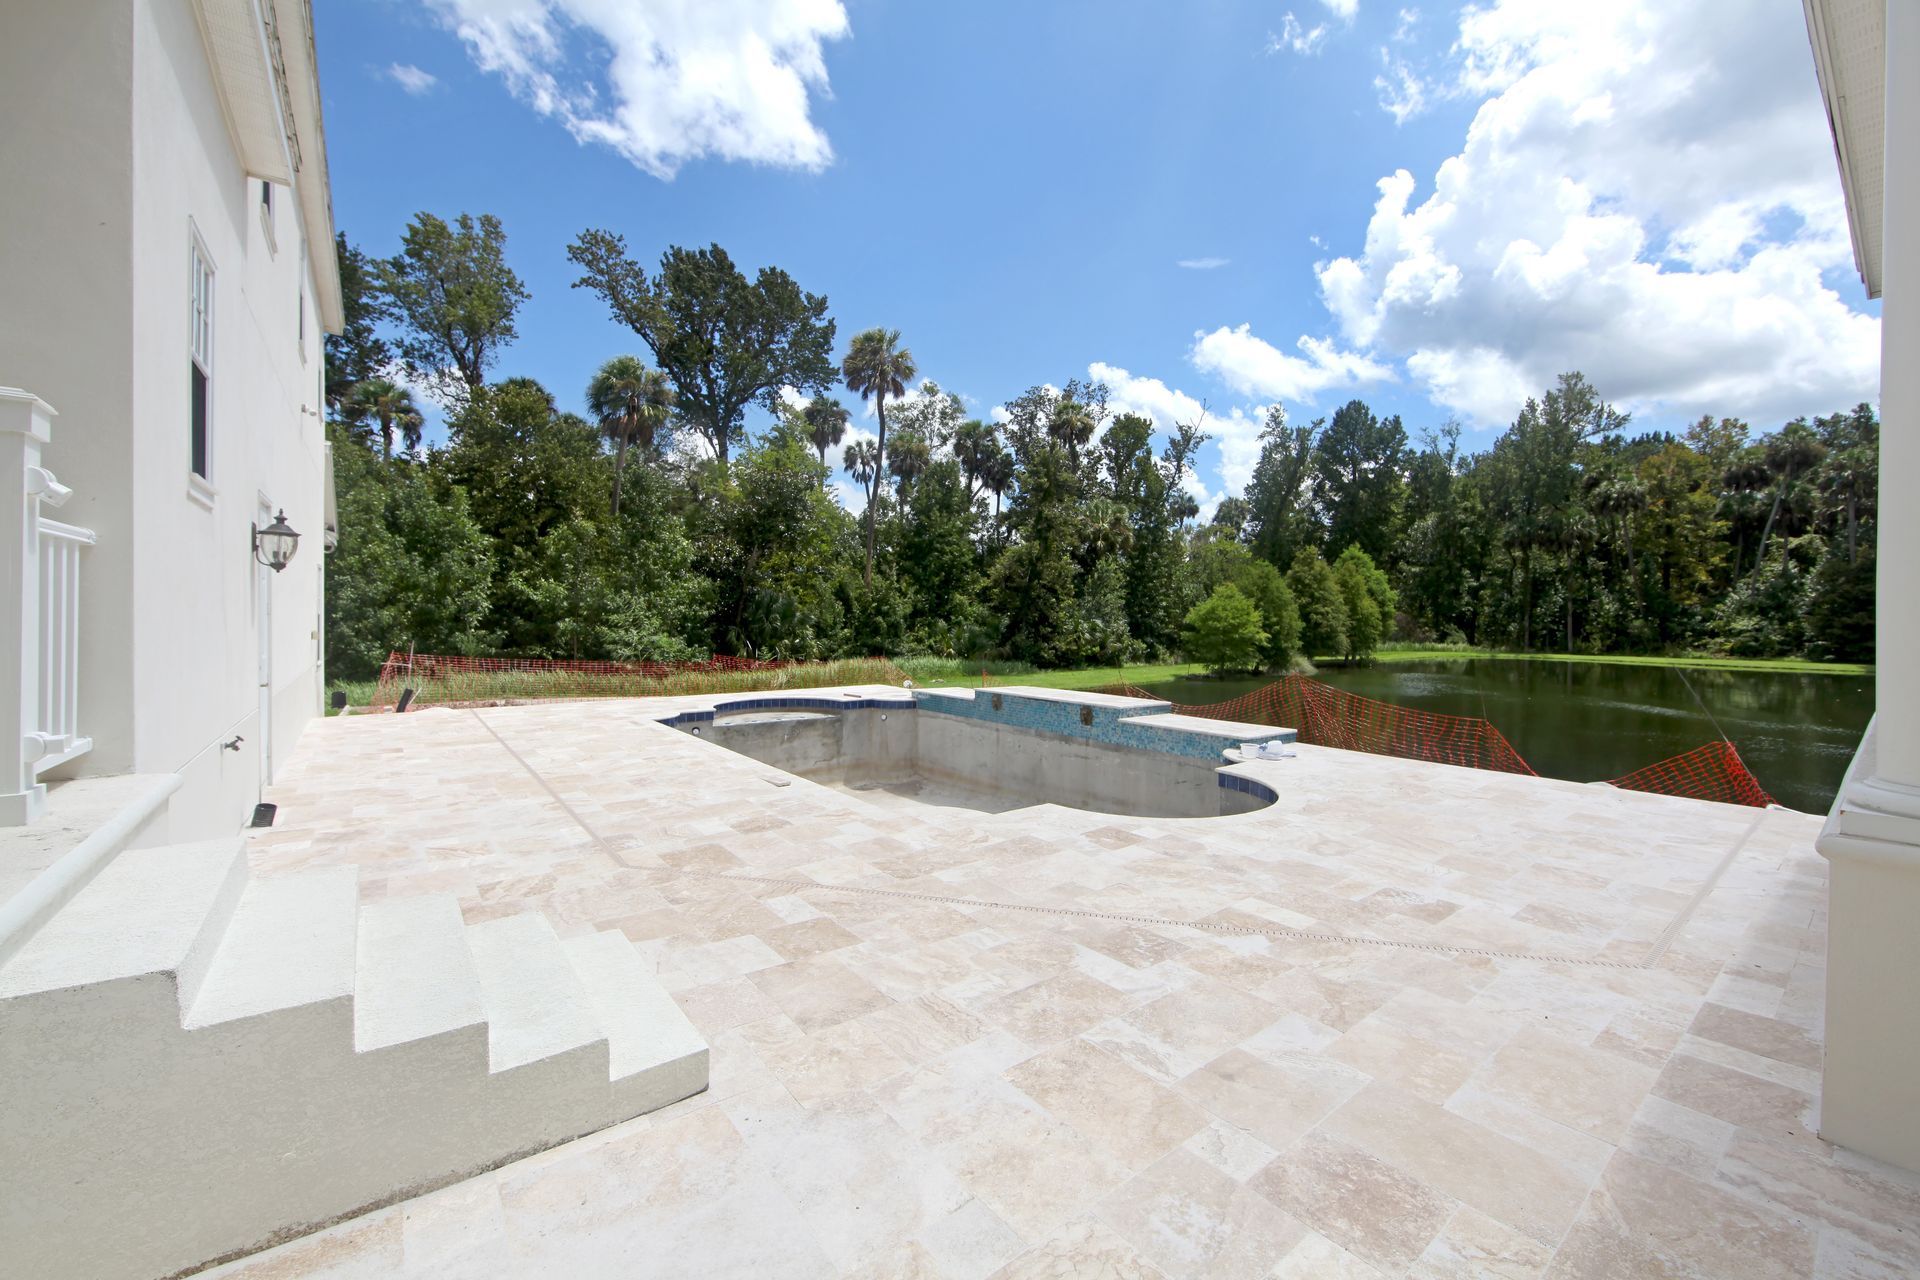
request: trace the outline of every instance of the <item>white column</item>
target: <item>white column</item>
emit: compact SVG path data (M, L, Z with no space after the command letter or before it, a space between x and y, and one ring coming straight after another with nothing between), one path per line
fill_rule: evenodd
M33 735L38 731L39 653L39 496L47 477L40 467L41 446L48 442L54 409L28 392L0 386L0 826L27 825L45 810L45 786L38 783L33 765L43 752Z
M1886 121L1882 261L1881 439L1878 520L1876 716L1817 844L1830 863L1826 1049L1821 1105L1821 1135L1832 1142L1920 1171L1920 504L1912 499L1920 489L1920 3L1890 0L1886 9Z

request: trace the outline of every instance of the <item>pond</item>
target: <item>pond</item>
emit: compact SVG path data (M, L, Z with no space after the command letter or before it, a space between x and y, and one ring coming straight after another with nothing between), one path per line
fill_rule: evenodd
M1345 668L1331 664L1320 669L1319 679L1355 693L1424 710L1486 718L1541 775L1584 782L1616 777L1723 737L1731 739L1748 767L1779 803L1804 812L1824 813L1829 807L1873 710L1872 676L1732 671L1587 662L1449 658ZM1187 704L1219 702L1259 688L1267 678L1214 679L1201 677L1145 685L1152 695Z

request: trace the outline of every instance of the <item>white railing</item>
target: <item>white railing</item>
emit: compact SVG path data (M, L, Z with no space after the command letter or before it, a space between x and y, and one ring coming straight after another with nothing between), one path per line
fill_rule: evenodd
M40 598L39 689L39 729L46 753L33 763L37 774L91 750L92 741L79 733L79 695L78 662L80 629L79 596L82 548L95 544L95 532L40 516L39 523Z
M81 552L96 541L93 531L51 519L44 511L64 504L72 492L41 464L41 448L49 439L54 410L35 396L14 388L0 387L0 826L30 823L45 807L45 790L39 775L90 750L93 742L80 732L79 676Z

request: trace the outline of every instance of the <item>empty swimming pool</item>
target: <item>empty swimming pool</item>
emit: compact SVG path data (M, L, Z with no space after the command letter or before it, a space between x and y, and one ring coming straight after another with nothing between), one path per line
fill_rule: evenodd
M1125 816L1204 818L1246 812L1273 802L1272 789L1223 759L1223 751L1246 742L1291 742L1292 730L1200 720L1171 714L1166 702L1089 693L1012 687L988 690L822 691L716 699L712 708L676 714L665 723L795 776L839 789L882 805L934 805L1001 813L1043 803Z

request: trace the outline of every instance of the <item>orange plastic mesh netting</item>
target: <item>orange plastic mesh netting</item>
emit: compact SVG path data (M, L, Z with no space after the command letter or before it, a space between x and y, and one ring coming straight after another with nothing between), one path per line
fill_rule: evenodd
M1294 727L1302 743L1534 776L1539 776L1494 725L1483 719L1423 711L1357 695L1303 675L1290 675L1238 698L1204 705L1171 704L1177 713L1221 720ZM1617 788L1762 807L1774 803L1730 742L1720 740L1609 781ZM1156 696L1134 685L1110 685L1105 692L1148 698Z
M1656 763L1610 781L1617 788L1761 807L1772 804L1773 800L1746 766L1731 741L1717 741Z
M1177 713L1235 722L1276 725L1295 728L1302 743L1527 775L1535 773L1494 725L1484 719L1429 712L1368 698L1301 675L1289 675L1249 693L1227 701L1201 705L1173 704ZM1153 696L1130 685L1111 690L1144 697Z

